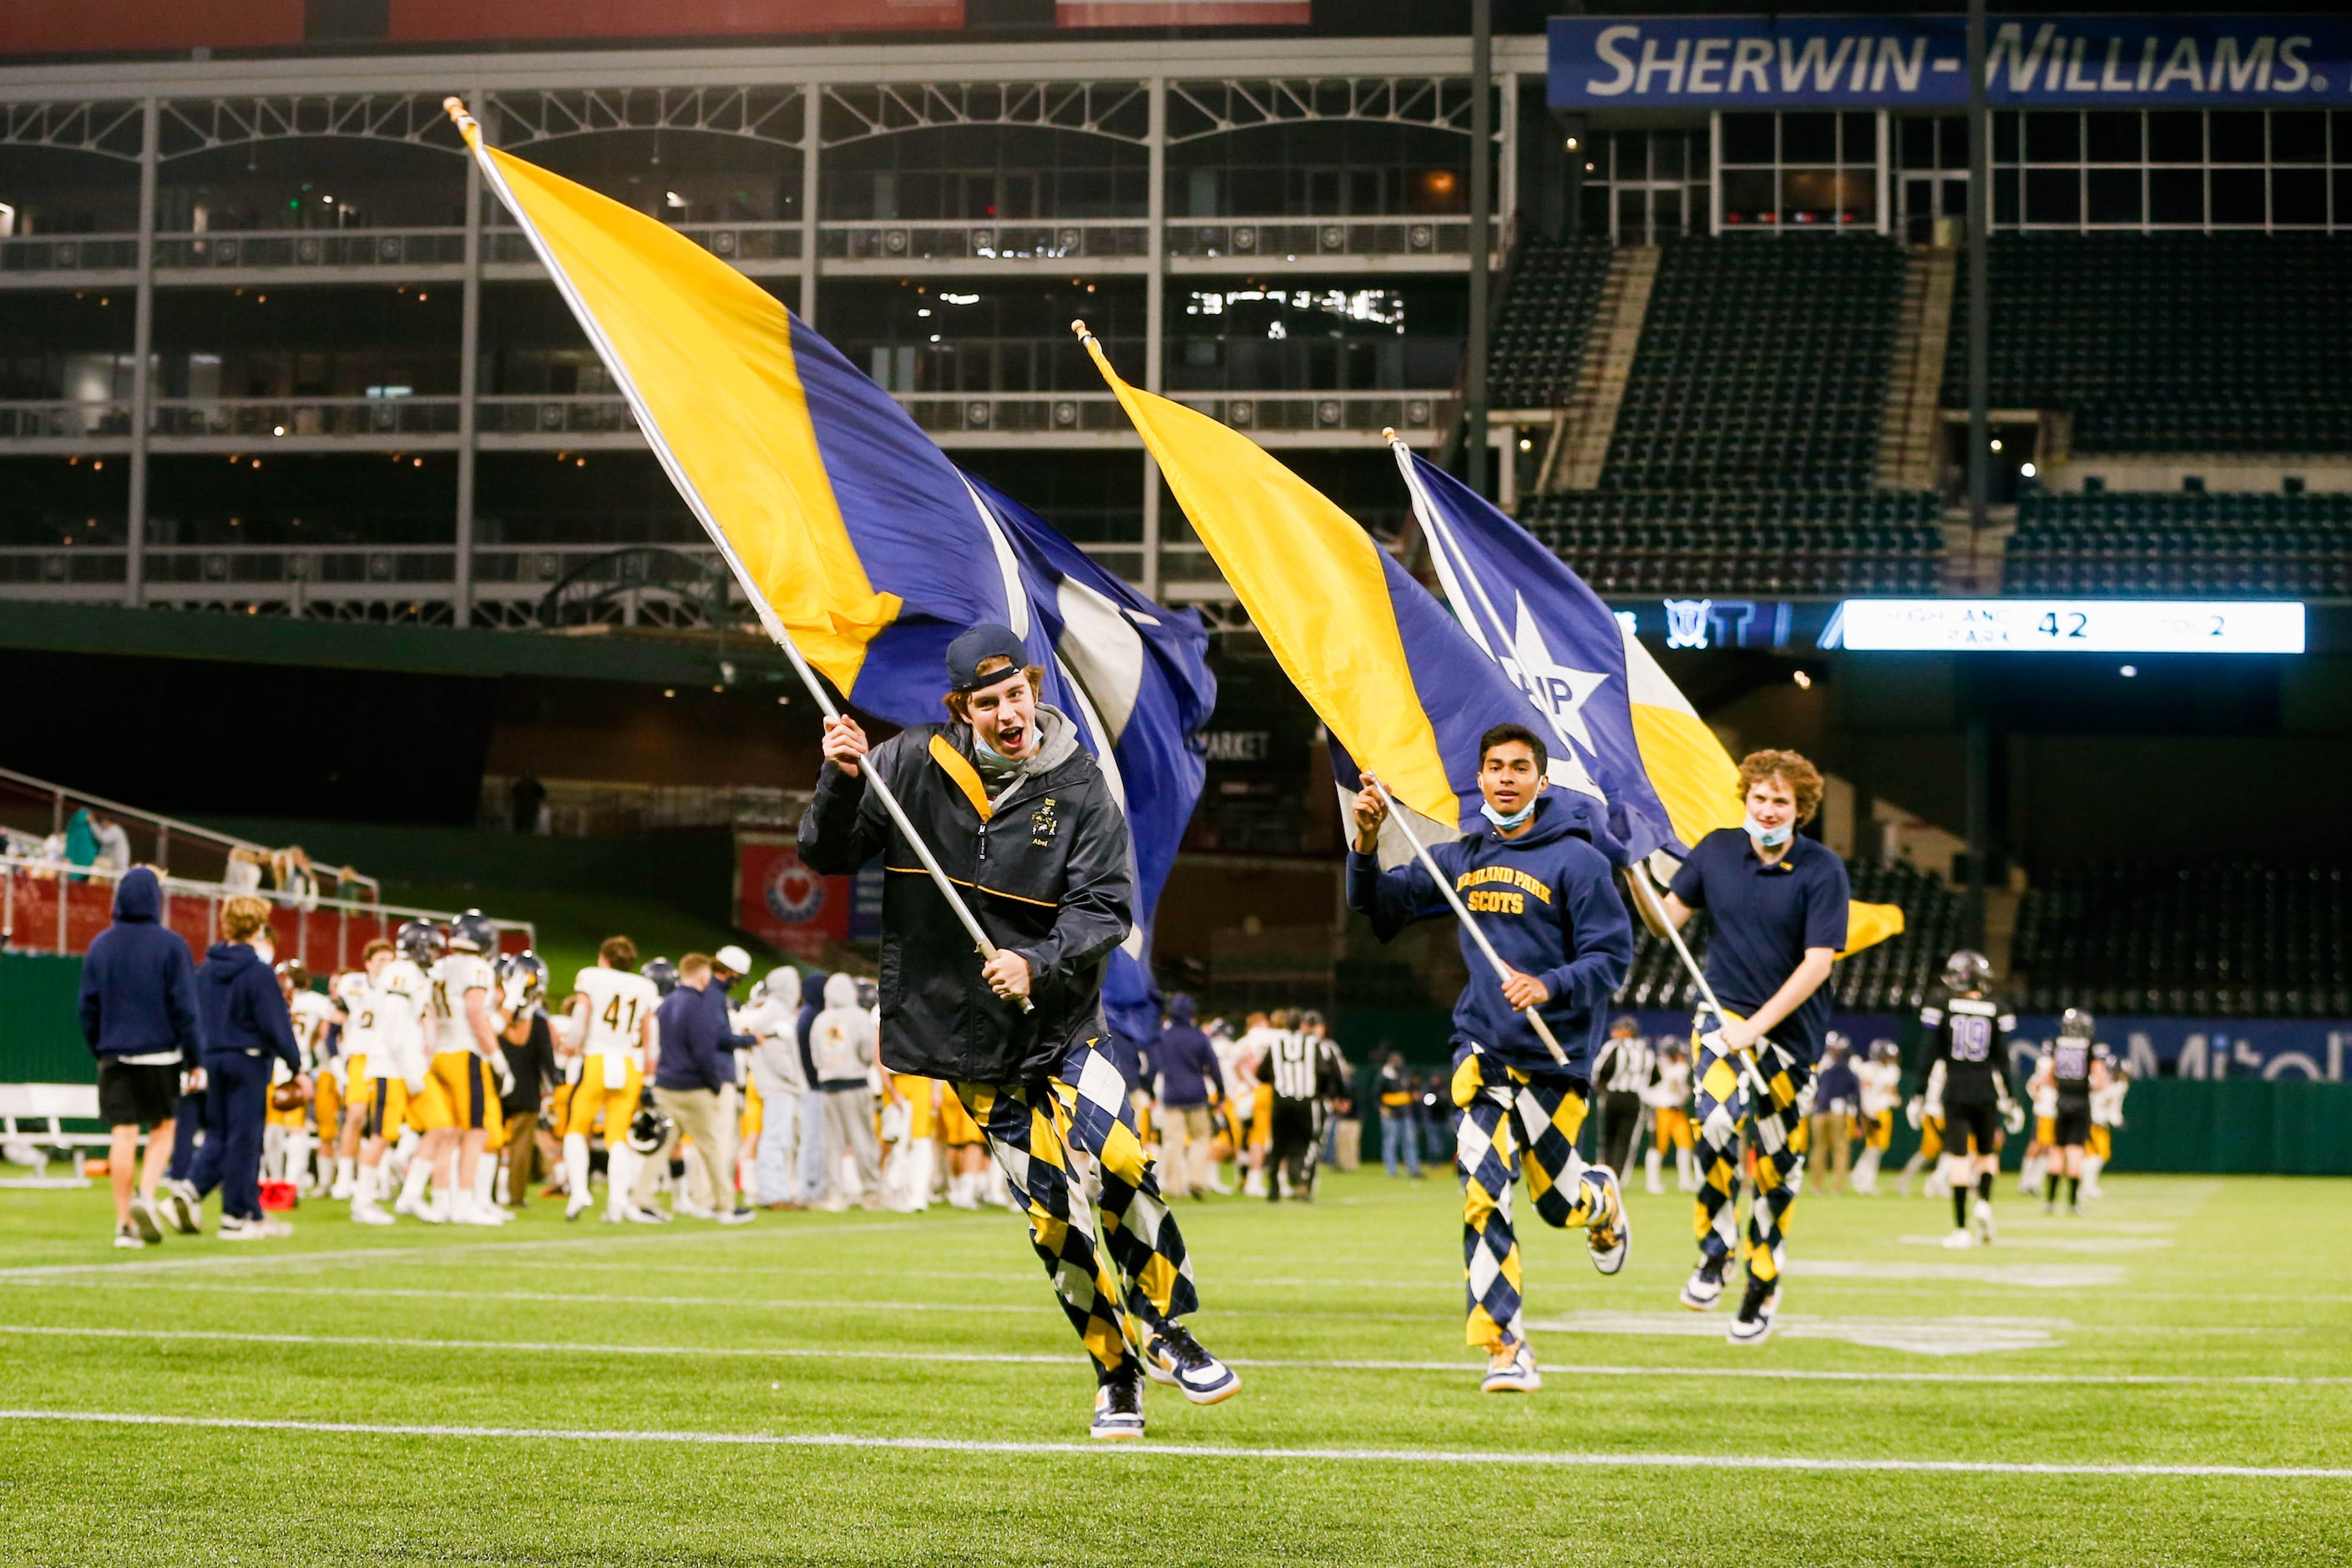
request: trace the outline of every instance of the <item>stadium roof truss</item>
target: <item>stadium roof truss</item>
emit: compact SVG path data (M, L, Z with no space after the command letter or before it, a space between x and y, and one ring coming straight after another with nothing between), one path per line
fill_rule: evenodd
M421 94L383 94L248 96L163 100L160 106L158 157L166 160L234 145L268 141L334 137L404 142L457 154L464 153L463 142L436 98Z
M1321 78L1173 79L1169 82L1168 141L1172 144L1255 127L1322 121L1351 121L1415 126L1470 134L1473 98L1468 78L1435 75Z
M804 88L782 86L593 89L575 90L505 90L489 93L486 105L495 116L495 141L510 149L570 136L625 130L664 130L705 132L793 148L802 148L805 138Z
M822 89L821 146L834 146L907 131L950 126L998 126L1073 131L1140 144L1149 141L1149 83L1132 80L827 84Z
M118 101L22 102L0 105L0 144L45 147L89 153L135 163L142 158L142 105L138 100Z

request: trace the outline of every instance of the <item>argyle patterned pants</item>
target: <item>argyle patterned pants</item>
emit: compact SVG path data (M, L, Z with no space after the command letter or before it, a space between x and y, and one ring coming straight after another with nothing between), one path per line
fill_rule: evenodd
M1194 1282L1181 1233L1167 1207L1137 1129L1124 1079L1091 1039L1072 1050L1053 1079L1024 1084L957 1083L955 1089L1027 1213L1034 1245L1068 1318L1102 1377L1127 1365L1130 1348L1156 1328L1198 1310Z
M1801 1188L1806 1155L1804 1106L1812 1072L1789 1051L1768 1039L1756 1047L1756 1065L1769 1092L1769 1104L1758 1104L1732 1058L1719 1050L1719 1036L1694 1036L1694 1055L1700 1188L1695 1205L1695 1231L1706 1258L1727 1264L1741 1249L1738 1227L1738 1136L1742 1123L1751 1121L1750 1142L1755 1158L1755 1190L1750 1205L1745 1254L1752 1279L1768 1282L1779 1279L1785 1259L1785 1233L1789 1214ZM1713 1015L1704 1015L1700 1026L1712 1025Z
M1467 1303L1465 1342L1489 1350L1522 1339L1522 1265L1514 1224L1514 1184L1522 1175L1542 1221L1557 1228L1583 1227L1594 1214L1601 1190L1574 1146L1587 1110L1589 1083L1566 1072L1516 1069L1466 1044L1457 1048L1451 1085L1456 1117L1456 1167L1464 1190L1464 1247Z

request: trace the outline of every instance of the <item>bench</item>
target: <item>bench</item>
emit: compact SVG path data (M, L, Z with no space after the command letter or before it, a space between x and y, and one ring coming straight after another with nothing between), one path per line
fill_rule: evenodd
M0 1146L11 1162L31 1165L33 1176L0 1180L0 1188L74 1188L89 1184L84 1170L84 1149L107 1147L111 1140L110 1131L69 1132L64 1129L67 1121L95 1122L100 1119L99 1093L95 1084L0 1084ZM68 1177L50 1177L47 1167L53 1158L70 1159L74 1173Z

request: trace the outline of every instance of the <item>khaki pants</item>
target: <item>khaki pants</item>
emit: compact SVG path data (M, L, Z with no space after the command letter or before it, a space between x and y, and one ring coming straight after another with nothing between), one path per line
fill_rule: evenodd
M1166 1196L1174 1197L1188 1196L1195 1187L1205 1187L1210 1174L1209 1151L1214 1122L1209 1106L1182 1107L1164 1107L1161 1117L1162 1150L1159 1166Z
M508 1176L509 1206L519 1209L527 1206L532 1182L541 1171L538 1118L534 1113L520 1112L503 1121Z
M696 1157L688 1162L688 1176L694 1203L720 1213L737 1206L733 1182L738 1138L735 1119L730 1113L727 1095L713 1089L671 1090L656 1087L656 1104L674 1121L676 1131L659 1155L648 1163L638 1184L640 1203L649 1201L648 1177L657 1182L659 1167L675 1152L679 1133L692 1140Z

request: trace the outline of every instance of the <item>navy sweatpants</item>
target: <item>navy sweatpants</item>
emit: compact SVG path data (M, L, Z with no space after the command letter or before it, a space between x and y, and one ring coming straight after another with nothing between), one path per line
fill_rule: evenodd
M207 1139L198 1156L191 1177L201 1196L221 1190L223 1216L252 1220L263 1218L257 1188L268 1090L274 1058L239 1054L206 1056L204 1063L207 1078L205 1120Z

